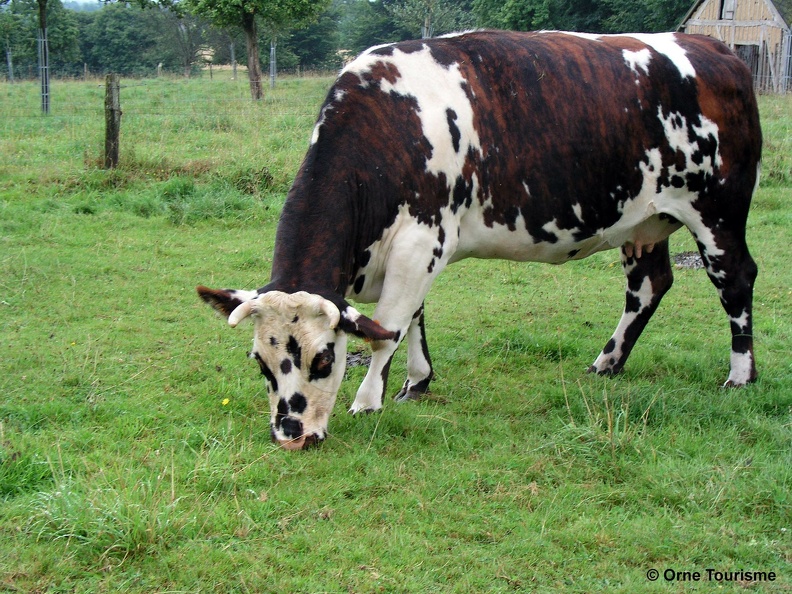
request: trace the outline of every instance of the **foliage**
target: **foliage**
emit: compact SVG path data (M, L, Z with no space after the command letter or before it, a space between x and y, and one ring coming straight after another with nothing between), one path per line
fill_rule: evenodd
M262 99L262 76L260 68L258 41L260 21L273 41L290 29L306 24L313 19L329 4L329 0L186 0L181 4L185 10L208 20L218 27L242 29L246 39L248 62L248 74L252 99Z
M633 0L576 0L572 1L552 0L473 0L473 8L479 25L498 28L523 30L554 29L596 33L642 32L655 32L674 30L690 5L687 0L650 0L646 2L637 2Z
M350 0L340 5L343 7L342 16L339 26L341 43L340 48L353 56L371 46L409 38L409 33L396 24L387 8L388 4L383 0L366 1L356 0Z
M690 7L690 0L647 0L638 4L630 0L602 0L610 13L604 20L602 24L602 30L608 32L651 31L672 31L679 25L686 12Z
M332 8L319 15L317 22L292 32L279 47L278 63L283 65L282 56L282 51L285 47L292 51L297 58L300 66L316 68L337 69L342 64L338 51L339 46L338 31L338 22L339 14Z
M394 21L413 36L418 38L433 37L441 34L473 28L474 22L470 2L466 0L401 0L385 6Z
M704 271L675 269L675 283L619 378L600 378L584 372L618 321L625 294L617 254L611 251L559 267L491 261L460 261L441 275L426 300L429 340L437 374L432 393L421 402L386 406L382 413L353 418L344 412L366 370L349 368L325 444L318 450L297 453L275 450L268 440L268 398L255 364L248 360L251 327L230 329L195 297L195 283L256 288L267 281L279 208L306 148L330 79L286 79L260 102L247 101L244 83L216 78L143 80L122 89L122 150L119 170L101 171L102 93L95 83L54 81L58 101L48 119L39 116L34 82L0 86L0 457L0 572L2 589L14 592L544 592L658 594L672 591L789 592L792 571L792 391L789 253L791 97L759 97L765 140L763 181L750 211L749 244L760 268L755 297L758 382L739 391L719 388L728 371L728 322ZM707 568L776 571L775 582L652 583L645 577L650 568L700 572ZM406 372L403 349L393 361L391 391ZM672 237L673 251L696 249L682 230Z
M11 0L6 9L0 9L0 13L3 17L3 27L13 54L14 66L17 76L29 76L37 71L37 41L39 26L39 11L37 0ZM48 0L46 12L48 24L47 31L49 44L50 64L51 71L72 73L74 68L80 61L79 32L77 20L72 12L64 9L60 0Z
M143 0L131 3L110 3L92 12L65 10L59 0L49 0L52 72L62 75L79 75L86 63L90 71L99 74L114 71L125 75L151 73L160 62L166 71L188 73L210 57L214 64L229 64L231 59L229 47L234 40L237 61L244 63L248 53L240 17L247 14L257 42L266 44L277 38L280 68L338 68L343 60L373 45L420 36L428 21L433 34L478 27L525 29L551 28L595 32L651 31L672 30L678 23L688 6L687 0L647 0L575 0L569 3L558 0L332 0L319 3L303 0L288 3L272 0L240 3L193 0L182 2ZM4 47L10 47L18 77L35 75L36 0L3 0L0 4L8 4L0 13L0 34ZM268 51L261 56L268 63Z
M157 40L155 35L156 27L152 27L155 16L154 11L145 11L131 5L121 4L110 4L99 12L90 14L86 19L89 23L84 40L86 45L85 60L92 72L106 71L127 75L149 73L155 71L157 62Z

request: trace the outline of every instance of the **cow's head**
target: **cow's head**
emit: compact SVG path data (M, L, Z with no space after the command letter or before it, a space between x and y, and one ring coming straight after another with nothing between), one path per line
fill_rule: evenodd
M300 449L320 443L327 436L327 426L346 367L347 331L374 340L392 339L395 335L342 302L342 310L333 302L319 295L303 292L289 294L278 291L258 292L231 290L215 290L200 286L196 288L201 298L228 318L228 323L233 327L250 316L255 324L253 348L250 357L256 360L267 383L271 413L270 428L272 439L286 449Z

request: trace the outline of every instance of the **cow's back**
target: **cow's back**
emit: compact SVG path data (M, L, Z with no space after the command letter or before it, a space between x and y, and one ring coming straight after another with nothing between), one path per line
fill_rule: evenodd
M296 185L301 195L324 195L328 204L350 206L355 212L352 283L357 270L368 265L406 224L442 227L447 250L457 251L449 259L476 256L562 262L637 239L652 243L699 216L690 205L700 209L730 209L747 212L762 142L748 68L721 43L704 37L673 34L600 36L552 32L531 33L482 31L435 39L392 44L369 50L344 69L329 94L313 136L312 146ZM733 192L742 183L748 191Z

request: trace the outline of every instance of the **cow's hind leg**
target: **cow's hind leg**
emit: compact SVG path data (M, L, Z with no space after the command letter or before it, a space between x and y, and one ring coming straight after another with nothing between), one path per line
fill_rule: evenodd
M713 244L709 245L696 236L697 243L708 275L718 292L721 303L729 318L732 337L730 372L724 387L742 386L755 380L757 376L753 350L752 323L752 300L754 283L758 272L757 266L749 253L743 233L736 233L733 237L721 229L713 240ZM725 249L719 249L717 245L729 246Z
M407 369L408 375L400 391L395 395L394 400L401 402L418 399L428 391L429 385L433 377L433 371L426 338L424 316L424 304L414 315L406 337L407 343Z
M613 335L588 371L602 374L617 374L622 370L629 355L639 337L657 308L662 298L672 285L673 279L669 253L668 239L658 243L649 252L645 246L642 251L629 244L621 247L621 261L627 281L626 295L624 312Z

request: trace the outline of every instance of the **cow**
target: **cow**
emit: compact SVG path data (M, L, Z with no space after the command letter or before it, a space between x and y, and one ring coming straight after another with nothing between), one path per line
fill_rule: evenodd
M352 414L381 409L393 354L402 341L407 341L407 376L395 400L417 399L427 392L433 373L424 326L424 300L435 278L451 263L470 257L561 263L618 247L627 284L625 306L615 331L588 371L600 374L619 374L650 317L673 282L667 237L684 225L692 234L730 322L732 337L728 386L743 386L756 378L752 338L752 297L757 268L746 245L746 224L752 195L758 182L762 140L757 105L748 68L720 42L706 37L669 33L606 36L574 33L474 31L432 39L385 44L367 50L341 70L323 103L305 157L288 194L277 229L270 283L255 291L196 287L200 297L226 316L231 327L250 316L255 323L252 354L268 384L272 440L287 449L300 449L322 442L345 370L347 335L361 336L371 343L372 362L349 410ZM346 299L377 304L371 318L359 313Z

